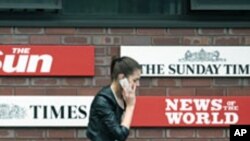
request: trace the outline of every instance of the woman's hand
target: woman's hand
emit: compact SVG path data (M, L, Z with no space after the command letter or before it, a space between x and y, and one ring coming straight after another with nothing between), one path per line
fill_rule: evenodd
M124 113L124 117L121 124L122 125L128 128L129 130L131 124L134 111L136 102L136 86L137 88L136 84L133 84L131 85L132 89L133 90L129 91L125 89L123 89L122 95L124 100L126 104L126 108Z
M131 87L132 91L131 89L130 91L125 88L123 88L123 90L122 95L127 107L134 107L136 103L136 84L132 84Z

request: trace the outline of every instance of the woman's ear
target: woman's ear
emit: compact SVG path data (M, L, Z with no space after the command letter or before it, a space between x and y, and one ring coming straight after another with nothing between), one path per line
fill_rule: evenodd
M120 73L122 74L118 74L118 80L123 79L125 77L124 74Z

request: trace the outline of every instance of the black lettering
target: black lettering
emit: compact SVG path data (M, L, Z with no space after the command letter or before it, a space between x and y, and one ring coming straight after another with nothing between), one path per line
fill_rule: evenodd
M237 74L237 66L235 65L233 65L234 70L233 74Z
M43 118L45 119L49 118L47 116L47 106L43 106Z
M205 66L204 66L200 64L198 64L197 67L197 74L204 74L205 70Z
M155 74L155 65L147 65L147 67L146 71L147 69L146 73L149 74Z
M239 65L239 74L249 74L249 65L245 65L244 67L241 65Z
M80 114L78 118L83 119L87 117L86 106L85 105L81 105L78 109ZM81 117L81 115L82 115L82 116Z
M226 67L226 74L230 74L231 71L230 70L231 65L229 64L224 64L224 67Z
M164 74L164 69L165 65L163 64L158 64L157 67L157 71L158 69L157 73L160 74Z
M219 68L222 66L220 65L213 65L213 66L215 70L215 74L218 74L219 72Z
M190 71L191 73L192 74L196 73L194 71L194 66L193 68L194 64L193 66L187 65L187 70L186 71L188 75Z
M41 107L40 105L31 105L30 108L32 109L33 107L33 118L36 119L38 118L38 108L42 108Z
M174 68L176 66L173 64L171 64L168 66L169 72L167 73L171 74L175 74L176 72Z
M68 107L68 118L71 119L77 119L76 113L77 109L77 106L73 105L69 106Z
M64 116L64 106L60 106L59 111L56 110L55 106L51 106L51 119L56 118L62 118L63 120ZM60 116L59 117L59 115L60 115Z
M177 74L184 74L185 72L185 68L183 67L180 66L182 65L177 65L176 69L177 67ZM182 69L181 70L181 68L182 68Z

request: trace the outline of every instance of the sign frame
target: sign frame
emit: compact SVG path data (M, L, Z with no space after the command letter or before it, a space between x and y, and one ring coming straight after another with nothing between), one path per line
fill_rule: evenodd
M133 58L139 62L142 66L142 77L250 77L250 65L248 52L250 52L250 47L228 46L121 46L120 56L128 56Z
M244 112L249 109L250 103L250 96L176 96L136 96L137 100L131 127L229 127L229 125L235 125L250 124L250 115ZM91 104L95 96L0 96L0 127L86 127L88 123ZM177 114L182 114L178 123L178 120L173 122L173 117L171 120L171 114L176 116L176 111L177 112L181 112ZM184 114L188 117L197 117L192 121L185 120Z
M95 72L94 65L95 67L95 50L94 46L57 45L0 45L0 76L94 76Z

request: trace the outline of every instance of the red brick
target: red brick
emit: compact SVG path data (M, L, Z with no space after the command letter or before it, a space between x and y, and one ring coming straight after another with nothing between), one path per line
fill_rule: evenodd
M250 35L250 29L240 28L236 28L234 29L230 29L229 32L230 34L237 35Z
M217 86L239 86L241 81L240 80L239 78L218 78L214 79L214 85Z
M128 138L135 138L136 136L136 129L131 129L130 127L129 134Z
M181 82L182 82L182 86L211 86L212 80L213 79L207 78L183 78Z
M43 28L15 28L15 33L18 34L43 34L44 32Z
M85 128L83 129L77 129L77 133L76 131L77 134L76 137L79 138L87 138L86 135L86 129Z
M46 94L49 95L64 95L75 96L77 94L77 90L74 88L64 88L66 87L60 88L61 87L57 88L56 87L54 88L49 88L46 90Z
M122 39L122 45L150 45L151 43L151 37L147 36L123 36Z
M61 139L46 139L45 137L44 139L32 139L31 141L61 141ZM19 141L19 139L15 141ZM27 141L26 139L25 141ZM21 141L21 140L20 140Z
M172 78L156 78L154 79L153 80L152 84L153 82L153 86L160 86L158 87L163 86L176 86L177 85L176 81L178 81Z
M164 28L141 28L137 29L137 34L140 35L162 35L166 34L166 29Z
M181 139L181 141L212 141L210 139L200 138L201 139L191 138L192 139L188 138L184 138L186 139Z
M136 31L132 28L112 28L108 29L108 32L111 34L134 34L135 32Z
M27 139L20 139L16 140L15 138L4 138L2 139L1 137L0 141L27 141ZM36 141L35 139L34 141ZM33 140L32 139L32 141L33 141Z
M247 45L247 41L248 42L246 37L248 36L242 36L241 39L241 45L240 43L241 47L243 45Z
M248 36L244 36L244 44L246 45L250 45L250 37Z
M167 91L167 95L170 96L194 96L195 94L195 88L168 88Z
M173 139L167 138L169 139L152 139L149 141L181 141L181 139Z
M65 34L70 35L71 35L76 33L76 29L74 28L46 28L45 31L46 34L50 34L63 35L67 35Z
M46 78L42 77L44 78L32 78L31 83L32 81L32 85L39 86L54 86L59 84L59 82L57 78Z
M107 48L103 47L98 47L96 48L95 49L95 55L98 56L105 56L106 54L106 52Z
M139 128L141 129L137 129L137 135L135 135L139 138L164 138L165 136L165 131L164 129L156 128Z
M35 87L37 88L22 87L23 88L19 87L21 88L15 88L15 95L45 95L45 89L43 88L39 88Z
M110 84L111 82L110 77L97 77L93 80L95 80L94 84L95 82L95 86L105 86Z
M151 86L151 83L152 79L151 78L147 78L143 77L145 78L141 78L139 82L141 87L147 87Z
M226 29L220 28L204 28L206 29L203 28L201 29L199 29L198 32L200 35L222 35L226 34Z
M139 93L140 95L155 96L166 96L166 88L160 88L152 87L154 88L146 87L139 87Z
M217 45L240 45L241 43L242 38L240 37L229 37L226 36L222 37L215 37L214 40L214 44Z
M172 138L191 138L195 137L195 130L193 129L181 129L177 128L179 129L171 129L167 130L167 137Z
M183 40L183 44L186 45L207 45L211 44L212 41L210 37L184 37Z
M111 63L111 57L101 57L97 56L96 58L95 56L95 65L98 66L109 66Z
M0 44L28 44L29 42L29 37L24 35L15 35L11 36L7 35L0 35Z
M120 54L120 47L109 47L108 50L108 55L113 56L119 56Z
M140 139L130 138L125 141L148 141L150 140L143 138L145 139Z
M108 65L108 64L105 58L103 57L95 57L95 65L97 66L101 66Z
M154 45L180 45L180 41L181 41L179 37L153 37L153 39L152 40Z
M248 87L244 88L244 87L240 88L228 88L227 93L228 96L250 96L250 88Z
M198 129L197 132L197 137L202 138L220 138L225 137L226 133L225 135L225 129Z
M210 141L229 141L231 139L227 138L225 139L213 139Z
M121 38L118 36L94 36L93 39L93 44L98 45L120 45L121 43Z
M83 87L85 88L81 88L77 90L77 95L92 96L96 95L101 89L101 87Z
M14 138L15 137L15 133L14 130L2 129L0 129L0 139L5 138Z
M107 67L95 67L95 76L107 76L108 74L109 68Z
M0 94L1 96L8 95L13 95L14 91L13 88L5 87L1 87L0 90Z
M76 136L76 130L72 129L49 129L48 132L48 138L75 138Z
M105 28L78 28L77 31L78 34L104 34L105 32Z
M84 77L84 78L73 77L71 78L66 78L62 80L62 85L67 86L92 86L92 78L88 78Z
M245 82L248 84L246 85L250 85L250 79L248 78L249 79L245 79Z
M226 95L226 90L221 88L197 88L196 93L197 96L222 96Z
M8 34L12 34L13 30L13 28L5 27L1 27L0 30L0 34L6 34L4 35Z
M81 138L83 139L63 139L60 141L89 141L91 140L87 139Z
M56 35L33 35L31 36L30 37L30 43L33 44L61 44L61 37Z
M168 29L168 34L171 35L182 35L180 36L189 35L195 35L196 34L195 29L191 29L181 28L172 28Z
M230 138L230 128L229 128L225 130L226 132L226 137Z
M45 130L43 129L16 129L16 138L44 138L45 136Z
M77 45L82 44L83 45L90 44L91 40L90 37L84 36L65 36L63 39L63 43L66 44L72 44Z
M7 86L12 85L16 85L21 86L30 84L29 83L29 79L28 78L20 77L22 78L8 77L5 77L1 78L0 86L1 85L9 85Z

